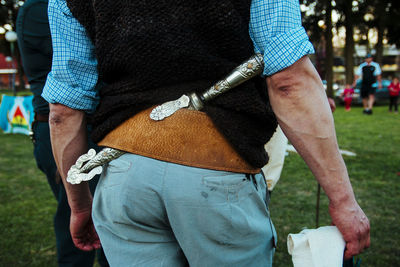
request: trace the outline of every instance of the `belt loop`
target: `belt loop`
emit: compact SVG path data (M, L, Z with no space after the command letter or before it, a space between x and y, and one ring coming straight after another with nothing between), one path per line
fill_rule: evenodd
M266 181L265 175L263 171L261 171L261 175L263 176L263 180L266 186L266 199L268 207L269 205L270 199L271 197L271 193L273 192L269 191L267 182Z
M255 176L255 174L245 174L247 180L252 181L254 186L257 191L258 191L258 187L257 182Z
M34 117L34 121L43 122L48 122L49 120L49 114L47 114L35 113Z
M29 137L33 144L35 144L36 141L35 136L35 125L37 124L37 120L35 119L34 119L31 125L31 128L29 132ZM35 116L36 118L36 115Z
M258 186L255 176L255 174L251 174L252 179L256 189L258 192Z

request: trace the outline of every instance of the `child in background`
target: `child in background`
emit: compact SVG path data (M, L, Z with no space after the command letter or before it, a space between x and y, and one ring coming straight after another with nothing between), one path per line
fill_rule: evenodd
M346 84L346 86L342 94L344 101L345 105L345 109L346 111L350 111L351 110L351 106L352 98L354 93L354 89L352 88L350 84Z
M391 83L388 87L389 91L390 102L389 107L389 112L392 112L392 107L394 106L395 113L398 113L398 99L400 90L400 86L399 79L396 77L394 77Z

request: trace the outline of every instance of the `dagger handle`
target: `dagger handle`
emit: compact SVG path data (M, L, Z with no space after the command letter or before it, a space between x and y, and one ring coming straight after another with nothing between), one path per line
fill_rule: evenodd
M264 65L263 56L262 54L255 54L237 67L223 79L219 81L204 92L200 96L195 93L192 93L189 95L190 99L190 109L201 110L205 104L202 102L207 102L237 86L254 77L262 73Z

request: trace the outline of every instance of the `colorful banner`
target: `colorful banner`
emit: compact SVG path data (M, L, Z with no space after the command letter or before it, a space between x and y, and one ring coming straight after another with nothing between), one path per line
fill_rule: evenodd
M19 97L12 96L2 95L2 98L0 108L0 128L6 133L17 133L29 135L34 117L34 112L33 108L32 103L33 96L29 96Z

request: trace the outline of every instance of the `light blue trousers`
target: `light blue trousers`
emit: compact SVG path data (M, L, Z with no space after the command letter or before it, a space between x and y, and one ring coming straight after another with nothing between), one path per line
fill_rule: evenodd
M108 260L111 266L172 266L230 266L272 266L273 250L272 237L276 235L274 228L269 218L266 196L266 184L261 174L256 175L254 179L248 179L245 174L234 173L190 167L156 160L132 154L125 154L119 158L110 162L104 170L97 187L93 203L93 220Z

